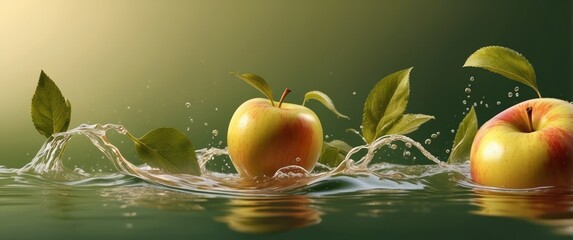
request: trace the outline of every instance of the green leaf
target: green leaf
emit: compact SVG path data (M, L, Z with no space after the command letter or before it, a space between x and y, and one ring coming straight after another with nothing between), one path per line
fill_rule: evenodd
M370 92L364 105L362 124L363 127L362 132L365 139L370 143L377 138L384 135L392 125L396 121L401 117L405 110L407 105L410 91L409 86L409 75L412 68L408 68L394 73L387 76L377 83L371 92Z
M184 173L182 174L201 175L200 170L194 148L192 144L186 136L185 134L174 128L159 128L149 132L142 137L138 139L129 134L128 135L135 143L136 151L140 159L152 167L161 169L164 172L177 174Z
M338 112L334 105L332 100L325 94L319 91L311 91L307 93L306 93L304 98L303 105L309 100L312 99L316 100L320 102L327 108L337 115L337 117L341 117L344 118L349 119L349 117Z
M509 48L498 46L487 46L489 47L484 47L478 50L469 56L464 65L464 67L476 67L483 68L511 79L522 83L530 87L541 97L541 95L537 87L536 76L533 67L526 58L519 53Z
M462 163L468 161L469 159L471 148L473 141L478 130L478 126L477 117L474 107L472 107L468 114L464 118L460 124L456 133L450 156L449 157L447 162L451 164L456 163Z
M334 140L330 142L324 142L321 154L318 162L326 165L330 167L335 167L339 165L345 158L348 152L353 148L345 142L340 140Z
M31 110L31 115L33 123L38 132L47 138L49 138L52 134L66 131L69 126L71 118L71 105L69 101L65 99L56 84L42 71L41 72L37 87L32 99Z
M242 74L231 72L231 74L241 79L247 83L254 87L264 94L271 102L271 105L274 106L274 100L273 96L272 91L267 82L261 77L257 75L248 73L242 73Z
M435 119L434 116L427 115L421 114L404 114L391 126L385 134L400 134L404 135L412 132L417 130L420 126L431 119ZM383 134L376 134L381 136Z

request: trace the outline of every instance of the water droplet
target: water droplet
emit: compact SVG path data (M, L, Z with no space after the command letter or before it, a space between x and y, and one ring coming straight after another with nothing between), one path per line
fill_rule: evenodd
M407 157L411 155L410 151L404 151L403 155Z
M190 131L190 127L186 127L188 128L185 130Z
M472 75L469 80L473 82L475 79Z
M132 108L129 106L127 106L128 111L130 109Z
M465 105L468 103L466 102L468 101L464 100L461 102Z
M204 126L208 126L208 122L207 124L205 121Z
M149 84L148 86L147 84L146 88L150 88Z
M220 140L218 144L219 146L222 145L223 142L221 141Z
M466 88L465 91L465 93L469 94L470 92L471 94L471 88Z
M483 101L484 100L480 101L480 105L483 105Z
M450 149L446 149L446 153L450 153Z
M329 138L329 135L327 135L323 136L327 139Z
M519 97L519 93L516 92L515 95L515 97Z
M513 95L513 93L512 92L508 92L508 96L510 99Z
M486 103L485 106L487 108L490 106Z
M431 138L435 139L436 137L437 139L437 134L431 134Z
M467 95L468 100L471 96L472 95Z
M216 111L220 110L216 107L215 110Z
M194 123L194 119L190 117L189 120L191 123Z
M441 134L438 130L438 132L436 132L437 136L439 136Z
M302 161L301 160L301 158L300 157L296 157L295 161L298 162Z
M514 89L515 92L518 92L519 91L519 87L517 85Z
M352 94L355 95L356 95L356 91L353 91Z
M412 146L412 144L408 142L406 144L405 142L405 146L408 148L411 148Z
M185 105L188 109L189 108L191 107L191 103L190 102L186 102Z
M428 145L431 144L432 141L430 139L426 139L424 143Z
M397 149L397 145L395 144L391 144L390 147L392 150L396 150Z
M454 129L450 129L452 130L449 132L454 133L455 133L455 130Z
M473 104L474 107L477 107L477 103L475 101Z
M496 103L497 105L501 105L501 101L497 101Z
M218 130L214 129L213 131L212 129L212 134L213 136L217 136L218 134Z
M363 125L360 125L360 129L363 129Z

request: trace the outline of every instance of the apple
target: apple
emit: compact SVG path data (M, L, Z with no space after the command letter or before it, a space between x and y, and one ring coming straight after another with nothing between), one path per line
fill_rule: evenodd
M475 183L489 186L507 188L529 188L543 186L573 186L573 105L566 101L550 98L538 98L519 103L507 109L495 116L487 122L478 130L471 147L470 160L471 177Z
M323 130L318 117L313 111L301 105L287 103L283 103L284 98L291 91L287 89L278 103L268 99L257 98L246 101L236 109L229 123L227 141L229 154L233 164L241 176L253 178L258 177L272 177L276 171L285 166L297 165L311 172L320 155L323 142Z

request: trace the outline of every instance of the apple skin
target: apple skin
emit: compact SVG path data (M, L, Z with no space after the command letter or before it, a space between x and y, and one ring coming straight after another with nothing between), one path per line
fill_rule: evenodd
M285 103L279 108L271 105L270 100L261 98L257 98L246 101L238 107L230 120L227 139L228 149L233 164L241 176L253 178L258 177L272 177L278 169L286 166L297 165L309 171L313 169L320 155L323 143L323 130L318 117L312 110L300 105Z
M519 103L503 111L484 124L478 131L473 141L470 156L470 165L472 180L477 183L482 185L505 188L528 188L544 186L573 186L573 105L565 101L551 98L538 98ZM527 110L530 106L532 110L531 119L533 131L529 132L529 120Z

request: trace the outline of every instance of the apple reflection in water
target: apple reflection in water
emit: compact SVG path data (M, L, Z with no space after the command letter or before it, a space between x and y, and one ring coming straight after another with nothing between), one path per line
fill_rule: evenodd
M306 197L298 195L291 195L273 198L271 197L236 198L232 199L227 203L229 207L227 215L217 218L217 220L226 223L232 230L247 233L267 233L276 232L305 227L317 224L321 222L321 213L313 204L312 200Z
M485 216L504 217L508 217L528 220L537 223L553 227L556 231L562 234L573 235L573 216L571 213L573 210L573 197L570 193L565 191L551 190L536 192L526 191L528 192L503 192L480 189L473 191L477 194L473 201L475 205L480 208L472 213Z

